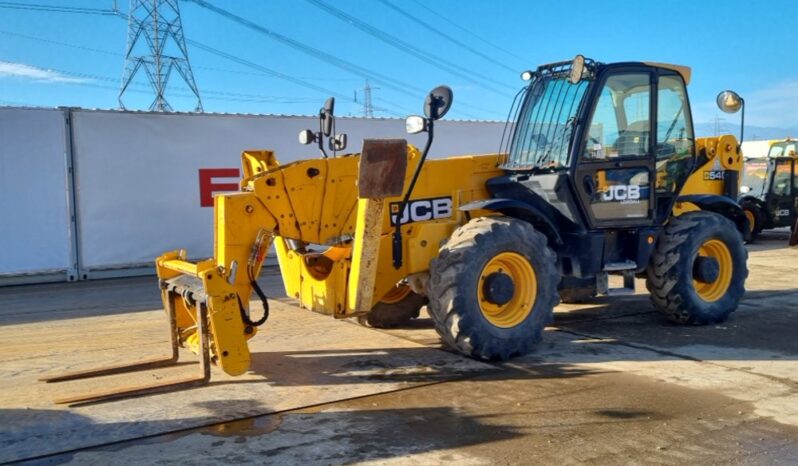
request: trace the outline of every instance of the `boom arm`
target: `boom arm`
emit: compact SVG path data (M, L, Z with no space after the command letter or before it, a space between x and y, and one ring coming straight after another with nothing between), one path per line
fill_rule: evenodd
M164 301L176 309L180 343L200 352L196 330L196 305L207 305L213 355L218 365L228 374L235 375L245 372L249 366L247 342L257 331L241 317L249 313L249 299L263 263L262 251L273 244L287 293L303 307L340 318L362 314L368 311L399 282L413 274L425 275L440 243L466 220L458 208L462 203L488 198L485 181L499 174L496 155L458 157L424 162L412 198L404 212L399 212L399 204L422 155L414 146L402 151L406 168L381 173L379 167L368 168L359 155L301 161L280 166L270 151L247 151L242 154L243 174L240 191L215 196L215 221L214 258L196 263L187 262L185 251L173 251L160 256L155 263L164 291ZM392 238L396 221L400 221L405 254L402 266L397 269L392 266ZM389 190L368 192L363 189L369 179L378 189L397 179L402 181ZM374 152L378 157L384 148Z

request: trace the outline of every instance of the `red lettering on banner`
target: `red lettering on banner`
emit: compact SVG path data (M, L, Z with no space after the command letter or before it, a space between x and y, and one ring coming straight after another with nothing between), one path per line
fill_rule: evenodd
M236 191L240 188L238 183L213 183L214 178L236 178L240 177L240 172L238 168L204 168L199 170L199 179L200 201L201 207L214 207L213 196L214 192Z

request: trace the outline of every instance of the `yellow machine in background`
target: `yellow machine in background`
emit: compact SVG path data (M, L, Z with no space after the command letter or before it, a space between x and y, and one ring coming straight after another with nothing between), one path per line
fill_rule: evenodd
M159 364L175 362L179 344L199 354L204 362L201 377L172 384L118 389L61 400L70 403L108 399L207 382L211 362L230 375L244 374L251 364L247 342L268 317L268 301L257 282L266 253L274 247L287 294L302 307L338 318L357 317L375 326L400 324L414 317L425 304L444 342L470 357L499 360L529 352L540 339L558 301L631 291L635 276L646 276L654 307L677 323L703 324L722 321L738 306L747 273L742 238L749 225L735 200L742 158L734 136L694 140L687 99L688 68L652 63L600 64L579 56L573 61L553 63L523 74L530 82L520 93L501 154L452 157L426 161L436 122L452 105L451 90L442 85L427 96L424 117L408 117L408 131L429 133L423 152L401 140L365 140L361 153L327 157L324 142L335 154L347 144L344 136L333 134L332 100L320 111L320 132L303 131L300 142L317 143L324 157L281 165L271 151L244 151L240 191L215 196L214 257L197 263L188 262L186 251L169 251L155 261L164 303L172 329L173 355ZM646 102L659 81L660 95L669 94L672 115L658 126L666 111L650 115L648 108L627 114L625 102ZM253 293L261 300L265 313L255 320L249 306ZM609 288L608 275L623 276L624 289ZM107 374L141 368L140 364L101 369ZM97 375L95 370L49 379L60 380Z

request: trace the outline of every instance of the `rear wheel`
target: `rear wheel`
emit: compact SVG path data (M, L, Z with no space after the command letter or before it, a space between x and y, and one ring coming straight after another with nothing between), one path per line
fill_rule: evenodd
M358 317L358 322L363 325L378 328L391 328L403 326L413 319L418 317L420 313L420 309L427 303L427 298L412 291L409 286L400 284L387 293L372 309L368 314Z
M762 230L763 222L763 215L760 208L756 203L749 201L742 201L741 206L747 219L748 219L750 236L750 241L753 242Z
M722 322L736 309L745 291L744 284L748 271L746 263L747 253L741 236L731 221L720 215L709 212L691 212L671 219L659 241L647 270L647 284L654 307L675 323L700 325Z
M543 329L553 318L553 309L558 301L557 286L560 280L554 252L548 247L546 237L527 222L505 217L481 217L473 220L456 230L430 264L429 303L428 310L438 332L446 344L469 356L491 360L504 360L516 355L528 353L541 338Z

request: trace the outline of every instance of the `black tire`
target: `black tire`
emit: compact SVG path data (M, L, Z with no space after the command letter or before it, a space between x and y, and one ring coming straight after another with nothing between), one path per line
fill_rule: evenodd
M706 325L724 321L737 307L745 291L744 282L748 275L747 262L747 251L743 244L743 238L732 221L718 214L709 212L690 212L670 220L659 240L648 267L646 284L651 296L651 300L655 308L673 322L681 324ZM696 267L696 257L700 247L711 240L719 240L728 250L731 267L730 282L725 290L721 287L722 295L713 300L704 300L694 286L694 279ZM719 275L711 284L723 279Z
M759 206L755 202L749 201L743 201L740 205L750 222L752 218L755 222L751 225L749 242L753 242L762 231L764 221L763 214Z
M544 327L553 320L553 310L559 299L557 288L560 278L556 265L556 255L547 245L547 238L527 222L506 217L483 217L472 220L456 230L440 249L438 257L431 261L428 310L438 333L446 344L471 357L489 360L503 360L530 352L541 339ZM482 271L488 263L501 253L511 253L532 268L536 282L536 293L529 312L517 323L504 327L495 325L482 313L479 298ZM528 291L516 291L516 283L511 292L512 300ZM519 305L523 315L526 311Z
M396 302L378 302L368 314L358 317L358 322L362 325L375 328L394 328L404 326L413 319L419 317L421 308L427 304L427 298L412 291L408 290L407 296ZM400 285L400 287L405 287L408 285Z
M564 277L559 286L560 302L566 304L578 304L589 300L597 296L596 278L585 279L570 277Z

